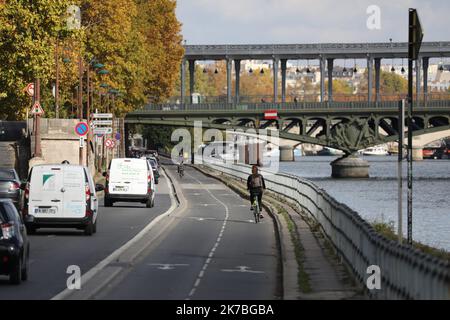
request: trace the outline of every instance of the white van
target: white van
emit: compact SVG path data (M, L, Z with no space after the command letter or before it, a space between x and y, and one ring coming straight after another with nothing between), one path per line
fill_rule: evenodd
M21 187L25 190L24 199L24 218L28 231L33 233L39 228L48 228L52 227L61 228L67 227L72 228L83 229L86 235L91 235L96 232L97 226L98 202L96 192L104 189L102 185L95 185L92 176L87 168L79 165L61 164L55 165L39 165L35 166L31 169L27 183Z
M125 202L138 202L145 203L147 208L150 208L154 206L155 189L155 182L152 169L148 162L144 159L126 158L118 158L111 161L108 172L104 174L106 177L106 182L104 202L105 207L111 207L116 201Z

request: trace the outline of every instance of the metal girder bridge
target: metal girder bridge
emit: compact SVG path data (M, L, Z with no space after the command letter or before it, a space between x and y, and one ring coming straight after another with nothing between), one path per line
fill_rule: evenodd
M279 138L294 141L325 146L341 150L348 154L373 146L389 142L398 141L399 120L398 102L384 103L376 107L367 103L353 103L347 102L340 105L323 105L317 108L305 105L273 104L269 106L264 104L247 106L247 109L232 108L228 105L216 106L207 108L197 105L170 105L148 107L147 109L133 112L127 115L125 121L126 125L139 124L176 126L174 127L193 127L195 121L201 121L202 128L213 128L221 130L241 130L245 131L251 128L257 132L267 133L266 129L278 130ZM450 130L450 101L429 102L424 106L415 108L413 122L413 135L418 136L430 133ZM278 113L278 118L274 120L264 120L264 112L268 109L275 109Z

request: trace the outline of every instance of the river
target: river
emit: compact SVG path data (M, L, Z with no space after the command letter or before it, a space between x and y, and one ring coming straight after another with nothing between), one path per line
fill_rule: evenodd
M337 200L347 205L356 211L369 222L378 221L393 222L397 229L397 195L398 191L397 176L397 156L362 157L370 162L370 179L360 179L338 180L331 178L331 168L330 163L337 157L327 156L306 156L297 158L295 162L280 162L280 171L296 175L309 180L325 190ZM425 160L413 163L413 239L428 245L450 251L450 160ZM406 237L406 192L407 188L406 173L406 161L403 165L404 184L403 231Z

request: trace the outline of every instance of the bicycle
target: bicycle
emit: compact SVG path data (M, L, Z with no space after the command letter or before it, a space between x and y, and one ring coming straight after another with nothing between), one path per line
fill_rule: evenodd
M181 166L180 167L179 165L178 172L181 179L184 175L184 168Z
M254 217L255 219L255 223L259 223L260 221L260 211L259 202L256 196L255 198L252 205Z

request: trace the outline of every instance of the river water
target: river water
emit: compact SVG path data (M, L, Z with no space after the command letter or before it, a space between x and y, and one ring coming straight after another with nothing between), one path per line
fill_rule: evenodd
M331 168L330 163L338 157L329 156L306 156L297 158L295 162L280 162L280 171L300 176L311 181L326 191L338 201L344 203L356 211L369 222L378 221L393 222L397 231L397 201L398 197L397 170L397 156L368 156L363 158L370 162L370 179L362 179L338 180L331 178ZM450 251L450 160L425 160L413 163L413 240ZM403 231L406 237L406 192L407 188L406 173L406 161L403 165L404 188Z

